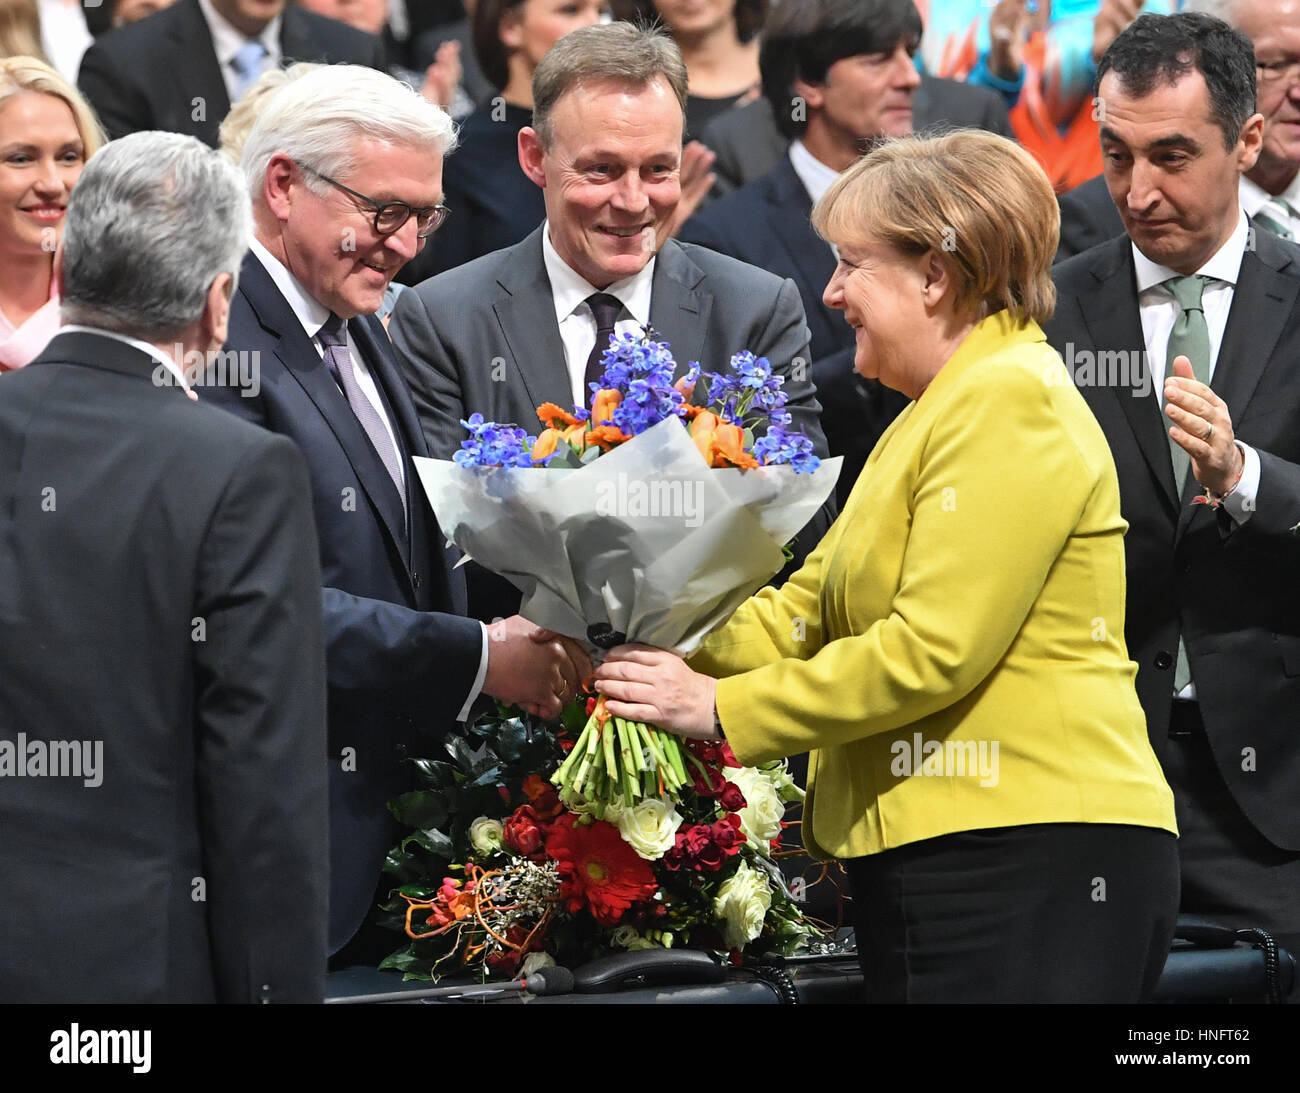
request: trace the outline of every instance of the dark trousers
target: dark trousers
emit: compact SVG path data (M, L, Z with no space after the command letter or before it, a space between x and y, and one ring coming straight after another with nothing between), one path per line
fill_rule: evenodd
M1175 836L1159 829L1112 824L1036 824L954 833L844 862L853 899L853 923L869 1002L1068 1002L1133 1003L1148 997L1160 977L1173 935L1179 900L1178 861Z
M1196 702L1175 702L1162 766L1175 795L1182 882L1182 908L1184 912L1214 918L1233 928L1257 927L1268 931L1300 961L1300 853L1277 847L1260 834L1234 800L1216 765ZM1300 1002L1300 974L1289 997Z

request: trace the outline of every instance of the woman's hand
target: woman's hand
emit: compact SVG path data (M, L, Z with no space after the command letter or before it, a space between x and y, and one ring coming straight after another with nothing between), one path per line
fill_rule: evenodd
M692 671L676 654L645 645L628 644L612 649L595 673L595 686L606 698L606 707L612 714L630 720L642 721L689 738L718 739L714 726L715 679Z

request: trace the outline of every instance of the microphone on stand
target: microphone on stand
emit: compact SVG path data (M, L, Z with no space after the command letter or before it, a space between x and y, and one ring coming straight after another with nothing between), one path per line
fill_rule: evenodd
M528 993L538 996L570 993L574 987L574 976L570 970L559 966L541 968L525 977L503 983L438 987L412 991L397 991L326 999L326 1003L380 1003L397 1002L486 999L499 996Z

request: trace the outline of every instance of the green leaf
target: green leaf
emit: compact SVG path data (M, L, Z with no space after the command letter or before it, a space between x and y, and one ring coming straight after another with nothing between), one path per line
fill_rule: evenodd
M447 821L449 813L447 800L445 794L424 790L416 790L404 794L388 804L389 809L400 823L417 829L442 827Z
M593 446L584 450L579 460L579 465L584 466L593 462L602 455L602 450L597 446Z
M474 752L467 741L462 736L449 736L445 742L446 749L453 759L460 770L467 773L472 771L475 765Z
M501 765L497 764L486 769L473 780L471 787L495 786L500 783L503 777Z
M436 829L425 829L416 831L404 839L401 844L402 849L406 850L412 842L440 858L450 859L453 855L453 844L446 834Z
M454 784L455 768L449 763L444 761L425 759L410 759L409 762L415 767L420 780L433 789L444 789Z

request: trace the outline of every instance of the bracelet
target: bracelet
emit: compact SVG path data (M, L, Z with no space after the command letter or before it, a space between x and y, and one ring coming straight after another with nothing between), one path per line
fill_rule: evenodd
M716 700L713 707L713 725L714 731L718 739L725 741L726 739L725 733L722 727L717 710Z
M1220 507L1223 503L1236 492L1244 475L1245 465L1245 455L1243 451L1242 456L1243 465L1236 478L1227 490L1222 494L1216 494L1207 487L1203 494L1193 499L1193 504L1203 504L1216 509Z

